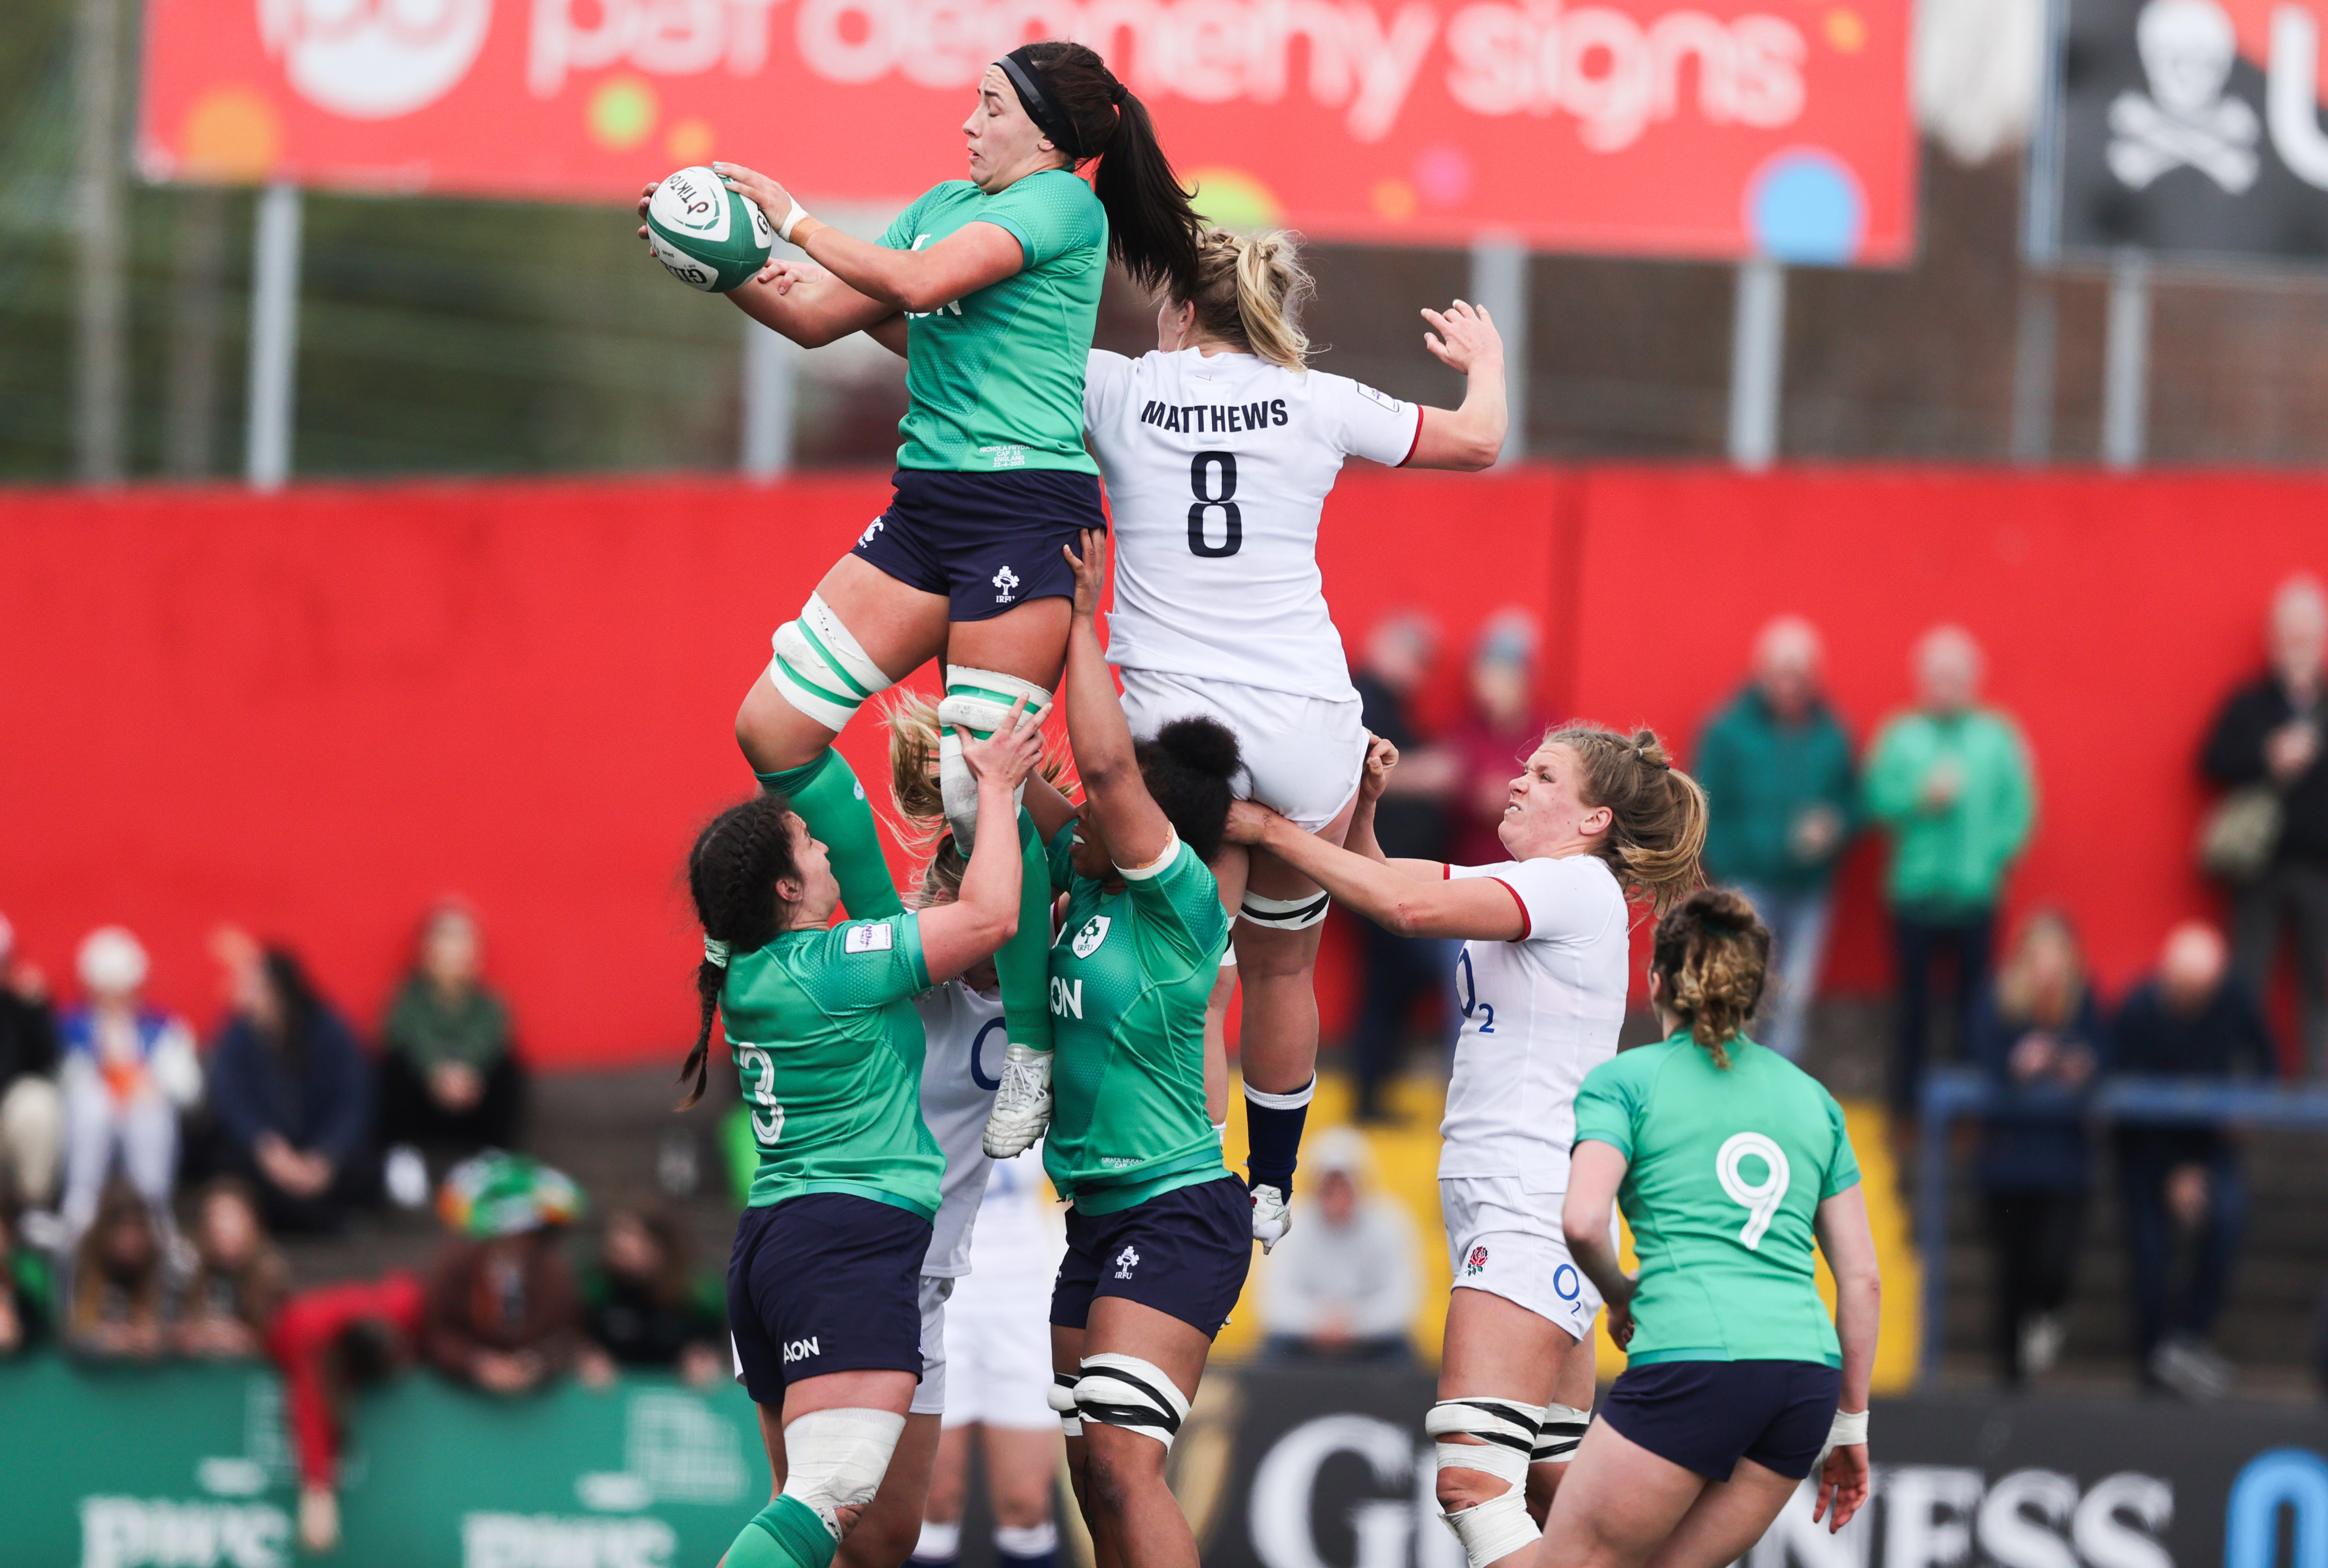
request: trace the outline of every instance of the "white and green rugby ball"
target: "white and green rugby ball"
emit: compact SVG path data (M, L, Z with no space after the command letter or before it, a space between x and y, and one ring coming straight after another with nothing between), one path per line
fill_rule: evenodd
M775 233L758 203L730 189L711 168L693 165L672 173L656 188L649 202L647 224L651 252L672 275L698 291L727 293L753 277L768 260Z

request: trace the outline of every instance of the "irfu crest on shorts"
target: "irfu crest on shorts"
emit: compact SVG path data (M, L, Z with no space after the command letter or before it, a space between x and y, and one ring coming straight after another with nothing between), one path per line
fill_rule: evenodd
M1087 957L1104 941L1111 924L1111 917L1095 914L1075 935L1071 944L1072 952L1079 958Z

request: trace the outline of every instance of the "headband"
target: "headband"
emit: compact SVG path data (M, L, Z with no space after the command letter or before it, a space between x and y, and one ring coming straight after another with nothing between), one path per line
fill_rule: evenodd
M1031 51L1033 46L1028 44L1011 51L995 62L1010 80L1028 117L1054 145L1078 161L1088 155L1073 123L1057 107L1043 87ZM1120 107L1128 92L1121 81L1111 81L1110 102Z

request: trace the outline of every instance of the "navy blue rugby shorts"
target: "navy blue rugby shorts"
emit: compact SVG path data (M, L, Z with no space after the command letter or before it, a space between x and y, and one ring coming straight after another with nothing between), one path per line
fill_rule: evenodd
M737 1372L755 1403L781 1407L787 1383L836 1371L905 1370L919 1377L923 1367L918 1274L932 1235L932 1222L906 1209L849 1193L810 1193L746 1209L737 1223L728 1274L728 1306Z
M1729 1479L1739 1459L1749 1459L1781 1475L1800 1480L1824 1446L1839 1403L1841 1371L1822 1363L1786 1360L1675 1361L1629 1367L1615 1381L1597 1413L1620 1434L1659 1456L1716 1482Z
M1213 1338L1228 1320L1252 1265L1251 1195L1242 1180L1229 1176L1169 1190L1122 1210L1092 1217L1071 1208L1066 1217L1066 1251L1056 1277L1050 1314L1053 1326L1085 1328L1092 1302L1098 1296L1119 1296L1168 1313Z
M895 491L889 508L868 527L851 551L891 577L924 592L947 595L953 622L991 619L1037 597L1074 595L1074 574L1061 555L1061 546L1076 546L1082 529L1106 527L1097 476L1068 471L1020 469L988 473L900 469L892 476Z

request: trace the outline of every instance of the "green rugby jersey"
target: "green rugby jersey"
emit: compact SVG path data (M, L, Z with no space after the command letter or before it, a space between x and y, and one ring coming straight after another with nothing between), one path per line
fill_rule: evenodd
M1070 893L1065 916L1050 954L1050 1011L1054 1033L1054 1112L1045 1145L1045 1170L1060 1193L1087 1215L1112 1213L1176 1189L1229 1174L1206 1107L1203 1022L1229 929L1216 882L1201 859L1181 842L1159 871L1128 874L1122 890L1107 894L1099 882L1074 874L1068 858L1072 823L1048 846L1054 885Z
M732 956L722 994L725 1026L760 1155L748 1205L760 1208L808 1193L845 1192L934 1217L938 1206L944 1158L920 1115L918 1091L926 1038L911 997L930 986L915 912L908 911L879 920L847 922L824 930L784 931L761 949Z
M1639 1289L1631 1307L1638 1327L1628 1355L1635 1366L1665 1361L1782 1359L1840 1365L1838 1335L1816 1288L1814 1218L1817 1204L1861 1181L1842 1111L1824 1087L1779 1054L1741 1037L1729 1043L1730 1069L1718 1069L1685 1031L1666 1041L1622 1052L1589 1073L1574 1099L1575 1140L1605 1142L1626 1155L1630 1164L1618 1196L1640 1261Z
M1107 261L1108 227L1104 210L1085 182L1063 169L1027 175L991 197L967 180L948 181L925 192L896 218L879 243L892 249L918 250L935 244L972 221L996 224L1018 238L1025 259L1022 271L932 311L908 315L908 411L900 425L899 468L983 472L1028 468L1098 472L1083 438L1084 376Z

